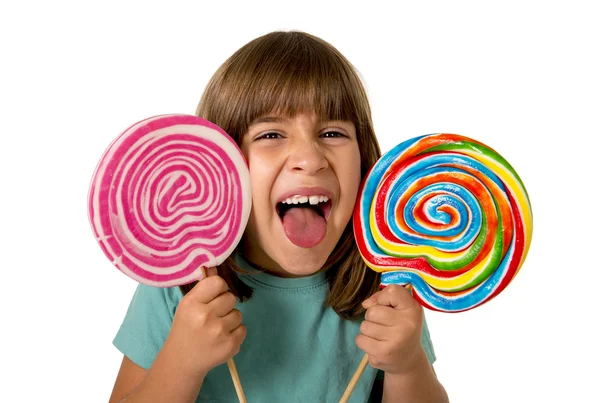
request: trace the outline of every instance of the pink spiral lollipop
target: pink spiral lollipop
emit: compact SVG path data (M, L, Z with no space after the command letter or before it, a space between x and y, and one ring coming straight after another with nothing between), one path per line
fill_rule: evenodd
M233 140L219 127L199 117L178 114L157 116L139 122L124 131L108 148L102 157L93 176L89 193L89 216L94 234L105 254L119 270L137 281L151 286L166 287L181 285L202 279L204 267L218 266L229 256L240 240L246 225L251 207L251 193L248 167L243 155Z

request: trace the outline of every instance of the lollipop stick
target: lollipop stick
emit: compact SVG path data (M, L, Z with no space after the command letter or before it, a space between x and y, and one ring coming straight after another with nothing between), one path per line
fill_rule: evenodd
M227 361L227 365L229 369L234 386L240 403L246 403L246 399L244 394L239 376L233 358L232 358ZM206 278L207 274L204 266L200 268L202 274L202 278Z
M368 356L369 355L365 354L358 367L346 389L339 403L346 403L351 395L354 389L366 367L368 363Z
M227 361L227 364L235 387L239 402L242 403L246 403L246 400L235 364L233 358L232 358Z
M365 354L358 367L347 387L345 392L340 401L340 403L346 403L353 391L368 363L368 356L369 355ZM413 288L412 284L406 284L404 287L412 294L413 292Z

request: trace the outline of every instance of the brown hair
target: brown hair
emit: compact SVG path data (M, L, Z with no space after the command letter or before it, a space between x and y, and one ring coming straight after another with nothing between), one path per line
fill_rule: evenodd
M273 112L285 113L291 117L301 112L315 112L322 120L346 120L354 123L361 155L361 177L363 178L381 154L373 127L370 108L367 96L358 73L344 56L330 44L321 39L306 33L296 31L286 32L276 31L253 40L234 53L216 72L208 83L197 109L197 115L218 125L240 145L243 137L253 120ZM324 267L327 272L330 290L326 303L345 319L357 319L365 312L360 303L379 287L379 275L367 267L361 258L353 237L352 222L350 221ZM252 290L237 277L236 272L241 271L231 256L218 269L219 273L228 283L232 292L242 301L251 296ZM185 294L194 284L180 287Z

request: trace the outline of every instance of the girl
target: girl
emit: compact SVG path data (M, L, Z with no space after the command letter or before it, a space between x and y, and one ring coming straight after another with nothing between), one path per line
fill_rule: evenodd
M254 202L245 234L235 253L217 269L211 267L208 278L190 286L161 289L139 285L113 344L125 355L110 401L145 402L234 402L238 400L225 361L234 356L245 394L249 402L338 402L365 352L371 361L349 401L446 402L446 392L437 380L431 365L435 359L422 309L403 287L391 286L378 292L379 276L364 264L355 245L350 220L361 180L380 155L366 93L354 68L337 50L323 40L301 32L276 32L257 38L240 49L223 64L209 82L198 107L197 114L221 127L239 144L248 161Z

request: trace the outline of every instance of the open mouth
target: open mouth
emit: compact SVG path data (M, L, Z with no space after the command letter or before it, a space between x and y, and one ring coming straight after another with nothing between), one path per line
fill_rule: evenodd
M311 248L316 246L322 242L325 238L327 233L327 223L332 210L332 193L325 188L319 187L305 188L298 188L281 197L276 205L276 211L281 221L284 232L289 241L298 246L304 248Z
M331 211L332 203L331 199L329 197L322 195L315 195L311 196L296 196L288 198L276 204L276 210L281 220L291 208L306 208L314 211L327 222Z

